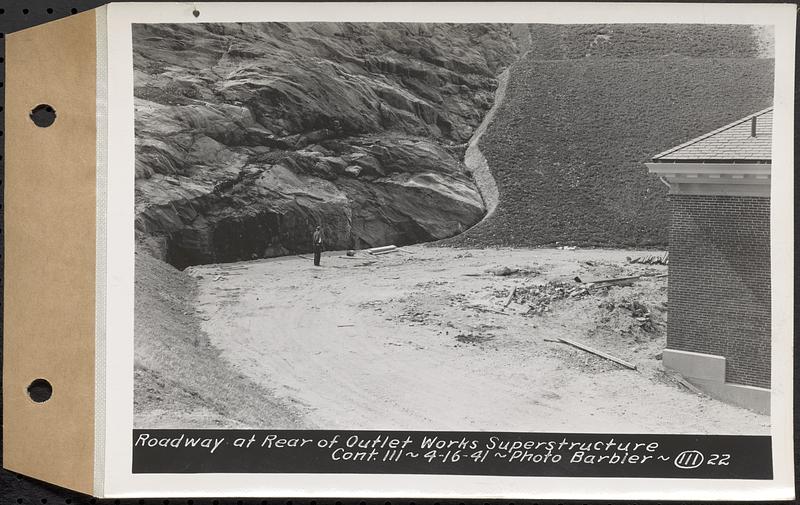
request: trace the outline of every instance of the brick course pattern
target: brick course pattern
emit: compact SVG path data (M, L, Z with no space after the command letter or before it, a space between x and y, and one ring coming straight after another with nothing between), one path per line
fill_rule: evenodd
M726 382L770 388L771 335L770 252L770 199L765 197L686 195L671 195L672 218L670 230L669 301L668 348L724 356L726 360Z

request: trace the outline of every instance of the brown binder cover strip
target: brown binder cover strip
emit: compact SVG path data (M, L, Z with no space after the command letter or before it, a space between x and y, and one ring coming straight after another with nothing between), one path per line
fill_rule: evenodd
M96 37L95 13L91 11L7 36L5 216L4 367L3 371L4 431L3 455L5 468L87 494L93 491L94 430L95 267L96 81ZM43 403L35 403L28 397L27 386L37 378L47 379L53 386L52 398ZM50 104L58 114L55 123L45 128L37 127L29 117L30 111L39 104Z

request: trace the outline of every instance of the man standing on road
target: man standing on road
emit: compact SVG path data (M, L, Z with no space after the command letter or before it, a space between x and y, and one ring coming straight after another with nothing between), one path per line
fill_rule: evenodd
M313 244L314 258L314 266L320 266L321 253L323 249L323 236L322 231L320 225L316 226L316 227L312 237Z

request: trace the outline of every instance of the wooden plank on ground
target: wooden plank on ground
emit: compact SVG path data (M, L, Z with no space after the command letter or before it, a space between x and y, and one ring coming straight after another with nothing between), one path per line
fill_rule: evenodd
M516 293L516 285L512 290L508 297L505 301L503 305L504 308L508 306L511 302L513 298Z
M636 370L636 366L628 362L621 359L615 357L604 352L597 350L583 344L562 338L559 338L560 341L564 343L585 351L596 355L621 365L629 369Z
M642 276L633 276L631 277L624 277L611 279L607 279L591 281L587 281L586 284L590 284L594 286L599 287L617 285L628 285L632 284Z
M388 250L373 252L369 253L374 256L377 255L381 255L398 252L398 250L396 249L392 249Z

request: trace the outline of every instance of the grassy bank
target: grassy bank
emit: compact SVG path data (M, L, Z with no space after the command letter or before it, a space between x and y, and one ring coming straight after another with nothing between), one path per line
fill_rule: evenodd
M773 60L766 57L760 41L749 27L652 26L648 27L533 25L531 51L512 68L506 98L479 144L499 187L500 202L495 214L464 234L446 242L453 245L534 246L556 242L621 247L666 245L669 214L666 186L647 172L644 163L657 153L772 104Z

